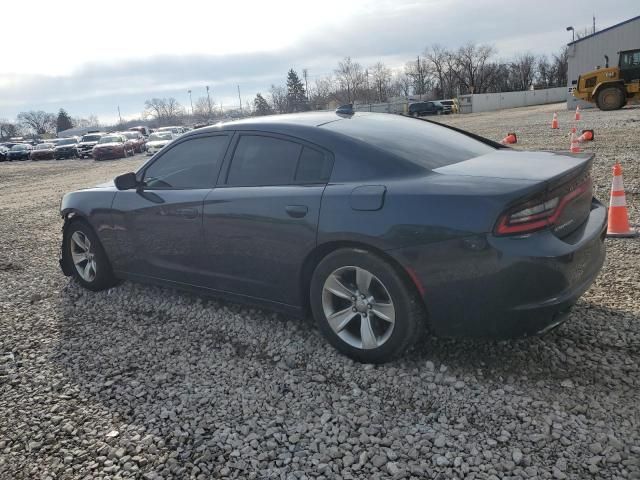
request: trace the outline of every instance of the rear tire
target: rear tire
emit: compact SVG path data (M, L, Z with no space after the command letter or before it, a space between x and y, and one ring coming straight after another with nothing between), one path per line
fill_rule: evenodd
M626 102L626 97L623 91L618 87L608 87L599 91L597 95L596 103L599 109L605 111L616 110L622 108Z
M386 260L368 251L351 248L343 248L335 251L325 257L318 265L313 274L310 287L310 301L313 314L319 328L327 340L340 352L357 361L365 363L384 363L404 353L413 342L422 337L426 325L425 310L413 285Z
M63 247L65 251L65 257L71 268L73 277L85 288L94 291L100 291L116 285L118 281L113 274L109 260L98 238L90 226L81 220L76 220L66 227L63 239Z

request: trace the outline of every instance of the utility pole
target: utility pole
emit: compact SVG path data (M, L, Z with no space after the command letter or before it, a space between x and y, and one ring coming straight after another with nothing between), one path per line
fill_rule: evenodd
M190 100L191 108L191 116L193 117L194 112L193 109L192 95L192 91L190 88L188 91Z
M120 109L119 104L117 108L118 108L119 123L122 124L122 121Z
M593 14L593 32L591 33L595 34L596 32L596 27L595 14Z
M237 85L238 95L239 101L240 113L242 116L242 102L241 98L240 89L239 85Z
M306 94L307 102L309 102L309 98L308 79L308 69L304 68L302 72L303 72L303 75L305 83L305 90Z
M210 119L212 111L211 104L211 103L209 91L209 86L207 85L206 87L208 103L208 115Z

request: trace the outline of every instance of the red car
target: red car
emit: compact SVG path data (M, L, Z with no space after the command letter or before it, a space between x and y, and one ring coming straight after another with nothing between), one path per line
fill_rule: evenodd
M140 132L136 131L125 131L120 133L125 136L133 146L135 153L141 153L146 151L146 140Z
M55 145L52 143L43 143L36 145L30 154L30 160L54 160Z
M92 155L95 160L100 160L127 157L134 154L134 148L133 143L122 134L107 134L103 136L93 148Z

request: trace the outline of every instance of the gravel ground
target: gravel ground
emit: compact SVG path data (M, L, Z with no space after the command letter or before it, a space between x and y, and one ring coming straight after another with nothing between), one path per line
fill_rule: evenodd
M598 280L579 302L565 325L540 338L504 342L427 339L400 360L383 366L359 365L335 353L309 323L256 309L129 282L102 293L85 292L59 272L57 262L61 223L56 212L63 192L105 181L142 163L141 157L109 162L78 161L0 164L0 479L41 478L357 478L556 478L640 478L640 369L640 239L607 240L608 260ZM593 174L600 199L608 199L613 161L623 162L632 222L639 221L640 107L616 112L584 111L581 126L594 128L596 141L585 146L599 154ZM558 105L440 119L499 140L509 131L518 132L519 148L567 149L571 114ZM549 130L553 108L557 107L563 131Z

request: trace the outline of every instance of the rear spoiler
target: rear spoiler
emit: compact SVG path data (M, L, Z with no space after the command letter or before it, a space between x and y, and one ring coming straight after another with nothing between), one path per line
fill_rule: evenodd
M453 126L446 124L441 123L431 120L423 118L416 118L419 120L434 124L457 132L467 136L497 149L506 149L511 148L507 146L494 141L487 138Z

